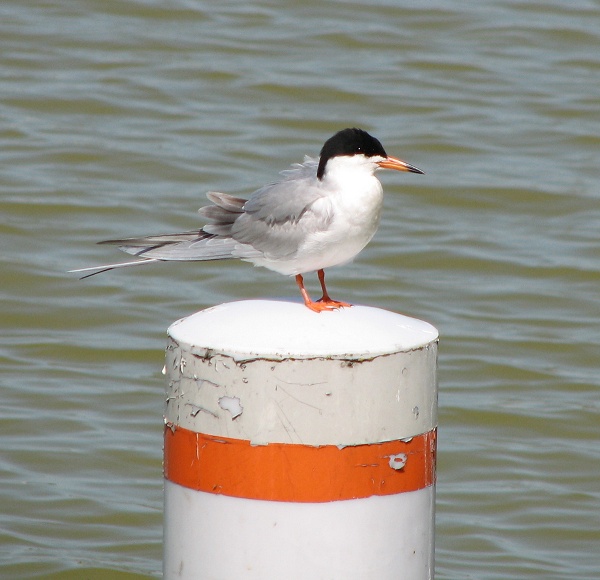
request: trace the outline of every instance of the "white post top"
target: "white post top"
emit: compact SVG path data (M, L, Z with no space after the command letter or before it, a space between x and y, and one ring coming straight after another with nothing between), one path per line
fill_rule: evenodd
M268 300L246 300L222 304L196 313L172 324L167 332L175 341L195 347L206 348L237 358L253 355L278 359L321 357L367 358L398 352L407 352L421 348L438 339L438 330L426 322L374 307L358 306L320 313L313 312L300 303Z

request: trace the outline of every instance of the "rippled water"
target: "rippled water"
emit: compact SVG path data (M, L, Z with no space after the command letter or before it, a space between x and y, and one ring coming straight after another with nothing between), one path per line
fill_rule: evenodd
M600 576L599 395L599 287L600 5L594 1L439 0L424 4L385 0L362 2L179 2L64 0L44 2L5 0L0 7L0 201L2 234L1 335L0 575L4 578L147 578L160 576L162 549L162 368L166 328L172 321L213 303L250 297L296 297L292 280L243 264L168 265L109 273L80 283L64 271L122 258L112 249L93 245L102 238L196 228L196 211L209 189L245 195L306 154L316 155L323 141L339 128L358 124L380 138L388 151L426 170L426 176L382 175L387 196L382 226L374 241L353 264L329 271L330 286L336 296L409 314L432 322L440 331L440 411L436 567L440 579L594 578Z

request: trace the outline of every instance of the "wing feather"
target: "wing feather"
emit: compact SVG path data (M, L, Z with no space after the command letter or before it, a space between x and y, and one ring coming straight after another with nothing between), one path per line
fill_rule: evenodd
M237 258L250 261L259 260L276 261L292 258L309 234L327 229L333 218L331 207L315 179L317 163L314 159L306 158L304 164L298 164L283 172L281 181L264 187L254 192L248 200L218 192L208 192L207 197L213 204L200 208L199 213L211 222L198 230L177 233L107 240L99 243L115 245L128 254L142 258L138 261L94 267L76 271L97 273L110 269L162 261L198 261Z
M332 206L315 181L316 163L310 159L303 164L284 172L286 178L282 181L259 189L251 196L244 206L244 212L234 222L231 229L231 236L237 241L251 246L262 253L268 260L279 260L292 258L309 234L326 230L333 218Z

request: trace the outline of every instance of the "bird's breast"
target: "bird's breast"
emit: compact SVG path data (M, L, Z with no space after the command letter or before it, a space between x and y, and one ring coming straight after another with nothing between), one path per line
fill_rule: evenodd
M330 224L325 230L314 232L305 239L296 256L298 267L297 273L302 273L345 263L353 259L368 243L376 232L380 219L383 197L381 186L377 180L375 186L363 189L361 193L356 193L355 188L330 195L315 203L314 211L327 211L331 213L332 217Z

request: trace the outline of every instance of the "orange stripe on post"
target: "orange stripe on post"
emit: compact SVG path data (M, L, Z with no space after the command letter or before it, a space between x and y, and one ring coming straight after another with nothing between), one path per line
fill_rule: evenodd
M435 481L436 429L406 440L341 447L334 445L316 446L276 443L253 445L247 440L234 439L203 434L168 424L165 429L164 472L167 480L191 489L241 498L293 502L323 502L370 497L374 495L389 495L418 490L432 485Z

